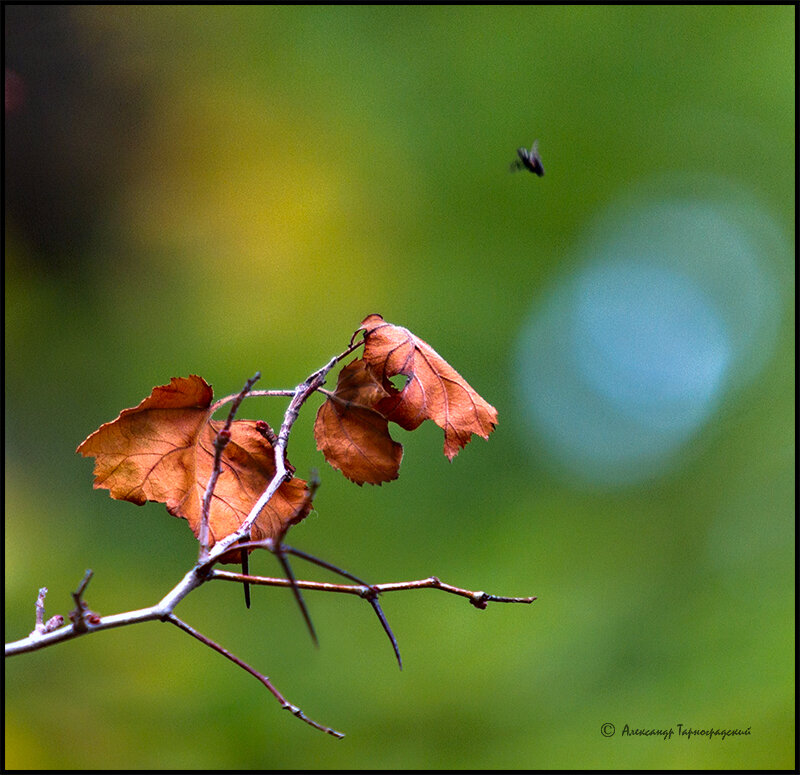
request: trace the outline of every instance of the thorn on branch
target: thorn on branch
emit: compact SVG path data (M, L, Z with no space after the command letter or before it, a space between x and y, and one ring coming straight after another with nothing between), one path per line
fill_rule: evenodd
M240 552L241 558L241 563L242 573L245 577L249 575L249 557L247 549ZM250 609L251 605L250 589L250 585L245 581L243 585L244 596L247 609ZM248 539L243 539L242 542L246 541Z
M304 619L309 630L310 635L315 646L319 646L319 642L307 606L300 590L296 583L296 579L280 542L276 542L273 546L272 550L279 561L286 577L291 583L292 590L295 598L300 608Z
M399 646L391 628L378 600L379 589L371 585L348 572L314 556L288 546L284 545L282 550L293 554L359 584L363 590L359 595L369 601L392 645L399 668L402 670L402 660L399 650ZM292 587L300 591L295 581ZM312 497L316 487L310 492Z

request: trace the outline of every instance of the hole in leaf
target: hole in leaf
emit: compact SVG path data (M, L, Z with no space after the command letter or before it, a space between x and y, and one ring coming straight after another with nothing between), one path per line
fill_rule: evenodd
M398 391L402 391L410 379L408 375L401 374L397 374L389 378L389 380L392 384Z

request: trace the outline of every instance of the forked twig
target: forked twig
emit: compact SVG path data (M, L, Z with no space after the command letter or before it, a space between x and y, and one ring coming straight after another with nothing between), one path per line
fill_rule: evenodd
M70 615L71 623L61 627L63 617L54 617L44 624L44 598L48 590L41 588L37 599L35 629L28 637L5 645L6 656L30 652L86 634L147 621L169 622L222 655L252 675L272 693L284 708L309 725L336 738L344 737L342 733L313 721L281 694L266 676L174 615L174 609L190 592L208 581L216 579L243 583L249 607L248 584L290 587L294 593L316 643L316 635L300 590L313 590L352 594L369 600L391 642L398 662L402 666L397 642L378 601L378 596L383 593L410 589L433 588L465 597L478 609L486 608L489 602L532 603L536 597L503 597L444 584L435 576L420 580L370 585L356 576L323 560L282 543L282 539L258 541L250 541L252 525L283 482L295 474L286 457L289 434L303 404L316 391L329 393L321 389L330 370L365 342L355 341L360 329L351 338L349 347L291 391L251 391L260 373L250 379L239 393L221 399L212 405L211 414L226 403L232 403L226 423L216 436L213 468L204 492L199 533L200 551L198 561L159 602L150 607L102 617L90 609L82 597L93 572L88 571L73 596L76 608ZM274 450L275 473L238 529L209 548L209 516L215 488L222 470L222 453L229 440L234 415L247 394L291 397L277 435L265 424L264 432ZM289 553L348 579L353 585L297 580L287 560ZM266 549L277 555L287 578L275 578L249 575L246 561L249 551L256 548ZM239 574L216 569L214 565L228 553L232 554L240 550L243 561L243 573ZM304 507L313 499L318 482L312 477Z

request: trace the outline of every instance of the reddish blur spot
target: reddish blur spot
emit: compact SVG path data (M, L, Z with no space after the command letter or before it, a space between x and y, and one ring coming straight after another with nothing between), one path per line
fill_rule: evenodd
M9 68L5 68L5 115L11 114L19 110L24 103L25 93L24 81L17 73Z

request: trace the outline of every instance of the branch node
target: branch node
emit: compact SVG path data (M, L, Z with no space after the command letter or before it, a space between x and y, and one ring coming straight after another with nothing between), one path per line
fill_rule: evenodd
M365 599L372 600L377 599L379 592L373 586L369 585L363 585L359 587L359 596Z
M231 431L226 428L222 428L218 433L213 443L216 451L217 451L221 454L231 439Z
M72 595L76 607L68 616L73 623L75 631L81 633L87 632L89 628L88 625L94 625L99 624L101 619L100 615L89 609L88 604L81 598L89 582L93 575L93 571L89 569L86 572L77 590Z
M481 610L486 610L488 603L492 596L482 591L477 591L472 594L469 599L471 604L475 607Z

